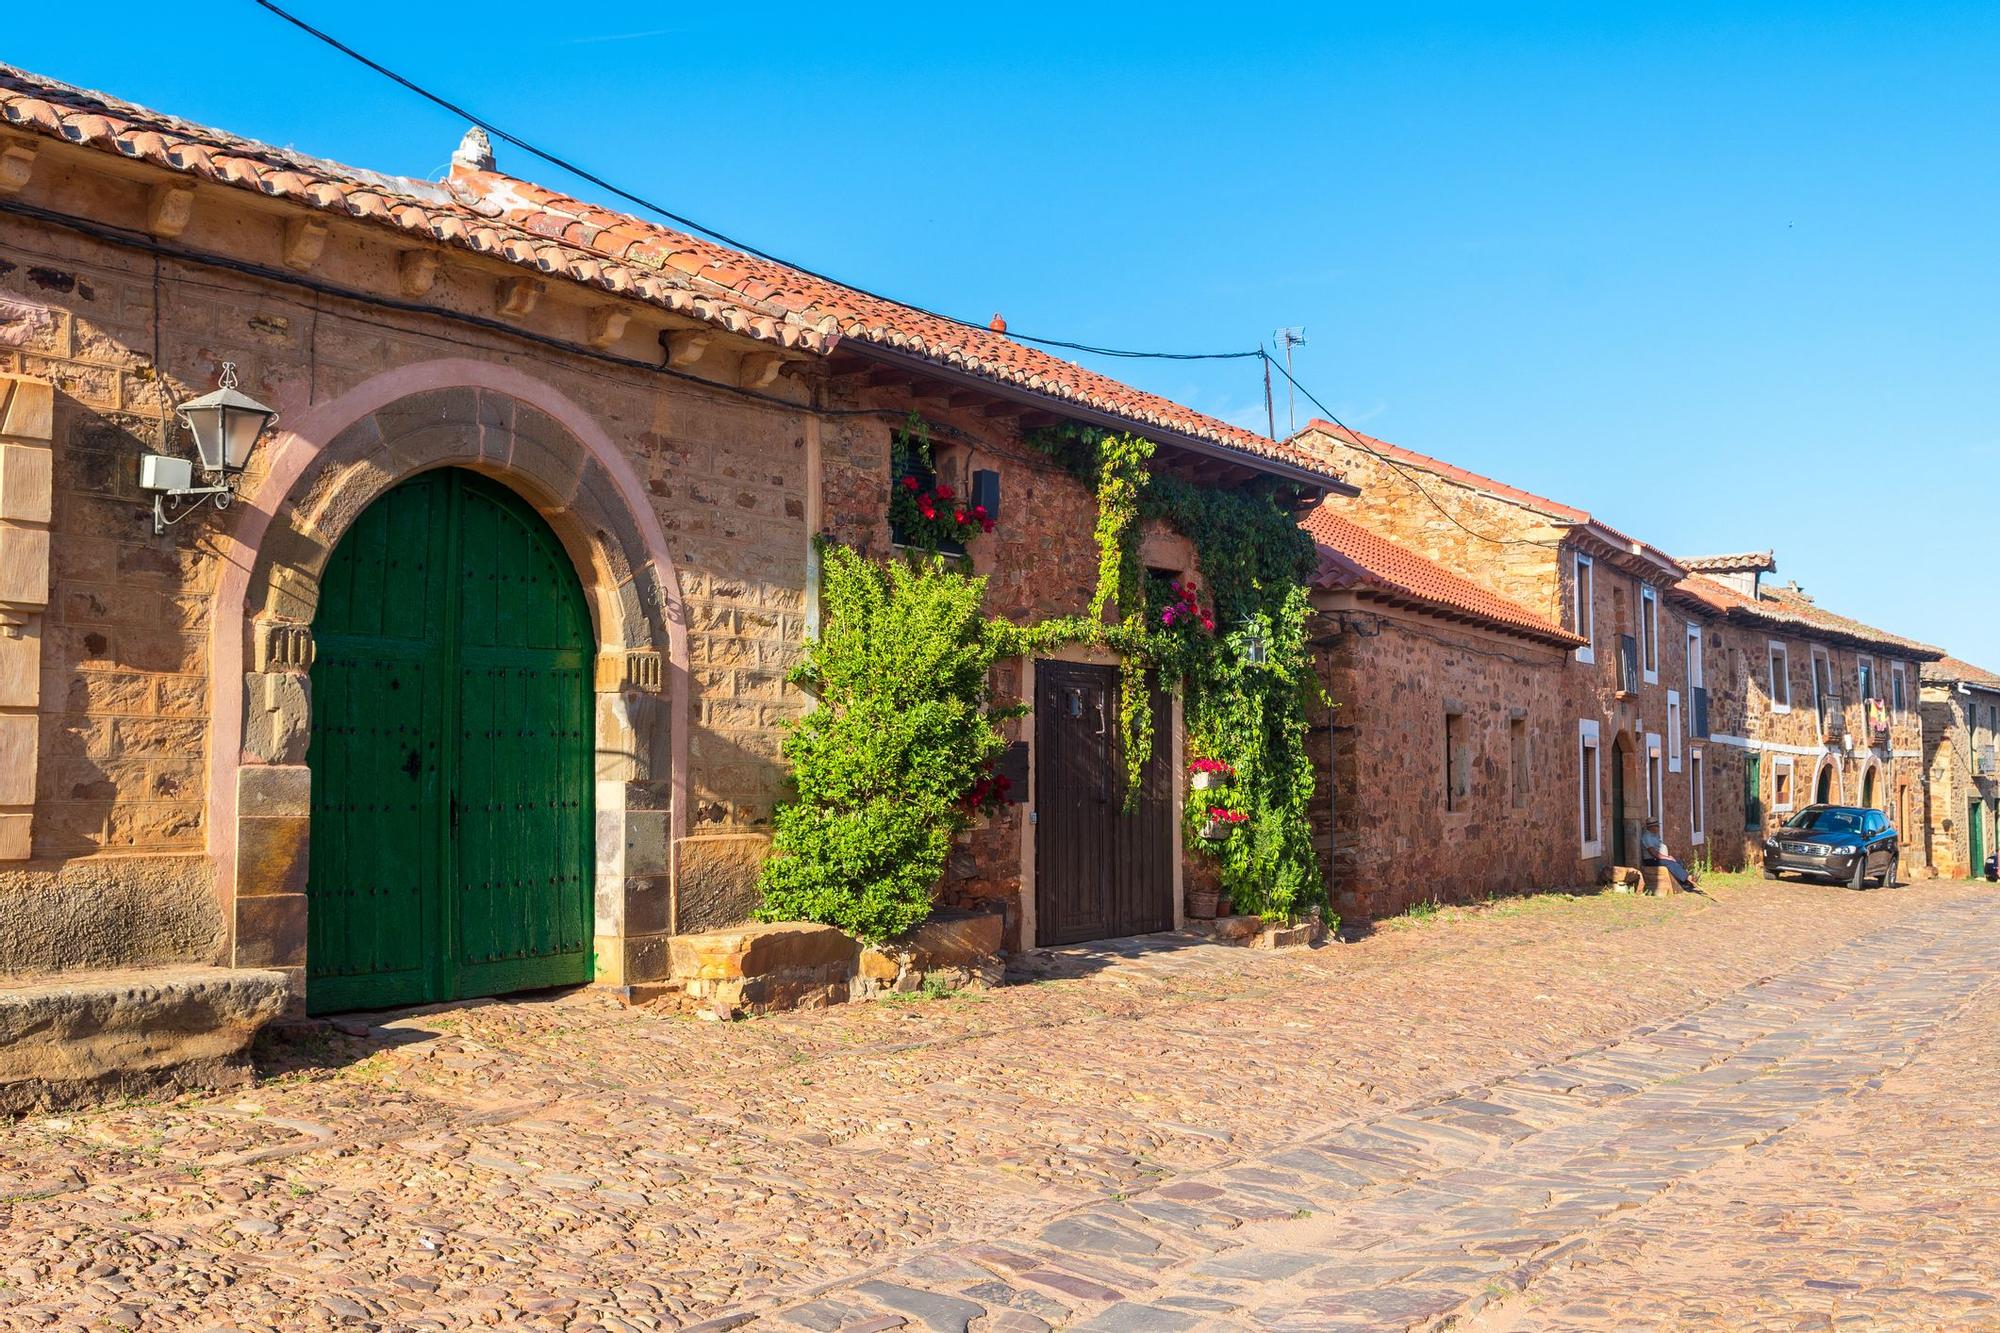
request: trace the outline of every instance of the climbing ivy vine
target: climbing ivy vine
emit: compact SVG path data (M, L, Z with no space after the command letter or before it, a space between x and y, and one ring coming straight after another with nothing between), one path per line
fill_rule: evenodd
M1221 885L1241 911L1280 917L1324 900L1307 818L1315 777L1305 750L1308 702L1319 691L1304 642L1315 547L1294 521L1278 485L1223 492L1150 470L1154 444L1138 436L1061 425L1029 433L1028 442L1082 480L1096 495L1097 582L1086 614L1022 625L980 614L985 581L931 552L875 566L847 548L825 545L825 626L792 676L822 700L784 742L799 798L781 809L762 879L765 918L820 920L871 939L897 934L924 920L953 837L980 809L1001 798L992 764L1002 744L996 723L1019 709L997 709L990 700L988 672L994 660L1092 643L1117 652L1121 663L1120 729L1129 809L1156 741L1151 684L1182 683L1189 757L1225 760L1228 777L1185 812L1191 835L1217 801L1240 819L1227 839L1189 842L1219 858ZM1141 562L1138 537L1148 519L1159 519L1191 540L1207 588L1152 586ZM898 454L928 465L929 435L915 419L894 441ZM1252 663L1246 649L1252 635L1265 643L1264 662Z

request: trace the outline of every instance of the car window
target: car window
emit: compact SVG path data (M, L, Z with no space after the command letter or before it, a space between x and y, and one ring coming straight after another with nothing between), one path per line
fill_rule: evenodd
M1870 834L1882 833L1887 827L1885 817L1879 812L1870 812L1865 818L1865 831Z
M1791 829L1838 833L1856 833L1862 829L1862 819L1856 811L1837 808L1810 808L1795 815L1786 826Z

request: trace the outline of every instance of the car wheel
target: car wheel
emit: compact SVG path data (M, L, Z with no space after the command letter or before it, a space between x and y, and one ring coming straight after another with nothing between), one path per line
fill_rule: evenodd
M1884 888L1895 888L1899 886L1897 868L1897 858L1892 855L1884 872L1881 877L1880 886Z
M1856 891L1864 890L1868 887L1866 872L1867 859L1865 854L1857 857L1849 886Z
M1776 880L1780 879L1780 872L1767 863L1763 867L1763 875L1766 880Z

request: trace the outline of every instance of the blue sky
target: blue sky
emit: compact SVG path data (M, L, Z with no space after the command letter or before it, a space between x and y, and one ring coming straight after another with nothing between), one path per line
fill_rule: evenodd
M2000 668L2000 621L1983 589L2000 439L2000 5L1324 5L1305 8L763 6L754 25L662 6L602 20L592 7L488 1L476 8L294 0L294 11L482 114L706 223L885 294L976 319L1003 311L1014 330L1136 348L1248 349L1283 325L1305 326L1298 374L1353 426L1571 502L1678 554L1775 547L1780 568L1831 607ZM246 3L122 9L106 28L45 5L11 14L2 60L301 150L401 174L440 175L463 126ZM1261 382L1254 362L1119 363L1112 374L1261 429ZM501 168L566 186L555 171L502 148Z

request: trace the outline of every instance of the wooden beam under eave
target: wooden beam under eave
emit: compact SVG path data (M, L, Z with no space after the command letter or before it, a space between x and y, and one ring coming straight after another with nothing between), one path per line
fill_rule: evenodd
M593 349L602 351L614 345L623 335L630 318L630 312L621 306L605 305L589 309L586 319L586 340Z
M398 281L400 290L405 297L415 298L424 296L433 288L439 269L439 259L436 253L428 250L410 250L402 253L398 259Z
M284 232L282 258L286 267L302 272L308 271L316 265L323 251L329 232L328 224L315 218L295 217L286 224Z
M0 194L16 193L25 188L31 178L39 150L35 144L24 142L6 142L0 149Z
M689 369L701 360L710 346L714 336L711 332L703 329L663 330L659 336L659 340L666 353L666 363L669 368L680 370Z
M766 351L752 351L744 354L739 363L737 382L740 387L751 389L760 389L768 387L777 379L783 360L779 353Z
M150 192L147 207L146 231L157 239L172 239L178 237L191 221L194 203L193 187L173 184L159 184Z

